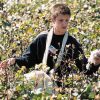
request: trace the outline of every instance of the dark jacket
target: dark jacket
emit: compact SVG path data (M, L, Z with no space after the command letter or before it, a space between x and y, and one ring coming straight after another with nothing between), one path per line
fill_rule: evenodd
M97 70L98 68L98 67L91 68L90 70L86 70L87 59L86 58L84 55L83 51L80 44L77 42L75 38L69 35L68 34L68 39L66 44L63 57L62 62L60 67L56 68L55 67L55 63L57 59L55 58L59 53L62 43L62 42L64 35L57 35L53 34L53 39L52 37L51 45L49 49L49 53L48 57L47 64L50 68L51 69L55 68L59 75L62 73L62 69L66 74L66 71L70 71L69 62L70 61L75 61L75 65L77 66L80 71L84 71L87 74L91 74ZM16 59L16 63L20 66L26 66L27 68L34 67L36 63L37 64L40 64L42 62L43 56L45 50L47 34L46 35L44 31L44 34L39 34L33 41L26 50L21 57L17 58ZM55 52L56 50L56 54ZM93 65L91 66L93 67Z

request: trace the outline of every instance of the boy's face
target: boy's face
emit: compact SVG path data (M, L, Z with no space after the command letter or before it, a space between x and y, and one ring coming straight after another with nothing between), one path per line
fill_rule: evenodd
M54 31L55 34L60 35L65 33L68 25L69 19L70 21L70 16L68 15L63 15L62 14L58 15L53 21L53 25Z

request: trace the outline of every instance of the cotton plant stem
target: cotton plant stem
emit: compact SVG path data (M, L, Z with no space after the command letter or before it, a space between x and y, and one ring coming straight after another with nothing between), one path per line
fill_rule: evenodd
M46 88L45 81L45 77L44 76L46 75L43 75L43 93L45 93Z
M5 68L5 76L6 88L4 93L6 94L6 99L8 100L9 96L8 98L8 77L7 68Z

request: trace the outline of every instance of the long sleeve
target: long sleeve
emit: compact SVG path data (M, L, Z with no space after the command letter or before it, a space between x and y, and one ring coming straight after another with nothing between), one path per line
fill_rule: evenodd
M97 72L100 66L100 63L99 65L95 65L92 63L93 64L88 63L86 66L86 69L84 73L88 75L90 75L96 72L96 70Z
M37 52L38 54L37 48L38 44L37 41L39 40L34 40L26 50L21 57L16 58L16 62L19 66L23 66L23 65L27 67L27 68L35 65L35 63L38 63L37 56L38 56Z
M25 67L29 68L35 65L36 64L42 63L41 62L42 60L45 47L46 35L40 35L36 37L26 50L21 57L16 58L16 63L20 66L27 66Z
M88 59L86 58L82 49L82 48L78 42L75 42L75 39L74 41L76 48L74 50L75 54L74 52L74 55L76 66L80 69L78 70L83 71L84 74L90 75L96 72L100 66L100 64L98 65L96 65L88 63ZM88 67L88 68L87 69L87 67Z

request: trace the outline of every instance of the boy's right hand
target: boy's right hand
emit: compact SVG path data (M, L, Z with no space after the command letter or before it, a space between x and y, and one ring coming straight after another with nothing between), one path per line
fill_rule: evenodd
M10 58L6 60L0 62L0 68L5 68L10 66L11 65L15 64L15 58Z

